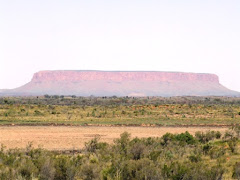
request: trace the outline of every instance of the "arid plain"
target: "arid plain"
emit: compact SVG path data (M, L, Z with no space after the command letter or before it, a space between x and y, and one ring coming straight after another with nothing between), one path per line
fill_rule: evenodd
M210 130L215 131L219 131L223 133L229 128L225 128L197 127L158 127L100 127L92 126L94 127L64 126L4 126L0 128L0 142L8 148L12 149L15 148L25 148L30 142L35 148L39 147L44 148L50 150L78 150L84 148L85 143L89 141L95 137L99 137L101 142L112 143L116 139L120 137L120 134L124 133L125 131L130 133L132 138L136 137L141 138L156 137L160 137L167 133L172 133L174 134L183 133L187 131L194 135L197 131L201 131L205 132Z

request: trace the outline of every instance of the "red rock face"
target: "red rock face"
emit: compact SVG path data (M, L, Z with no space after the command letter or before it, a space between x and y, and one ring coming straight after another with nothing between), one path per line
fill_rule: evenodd
M188 96L186 95L195 96L203 96L214 95L219 96L230 95L234 95L237 93L226 88L220 84L217 76L213 74L184 73L180 72L154 72L138 71L134 72L106 71L40 71L42 72L35 73L31 81L27 84L10 92L15 95L42 95L47 94L88 96L92 95L99 96L111 96L115 95L120 96Z
M218 77L216 75L210 74L200 74L192 73L170 72L111 72L105 71L107 72L101 71L40 71L42 72L35 73L33 77L32 82L53 82L51 81L58 82L62 82L69 81L67 82L85 81L106 80L118 82L125 81L152 81L164 82L187 81L201 81L208 82L219 83Z

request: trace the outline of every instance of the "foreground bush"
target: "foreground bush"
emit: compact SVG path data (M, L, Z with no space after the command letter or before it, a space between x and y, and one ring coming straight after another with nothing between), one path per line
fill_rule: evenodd
M115 140L113 144L109 144L100 142L98 136L86 144L85 148L81 150L81 153L69 154L65 153L53 152L42 149L36 149L32 148L31 144L24 150L17 149L7 150L3 147L0 151L0 179L7 179L11 180L20 179L59 180L71 180L82 179L87 180L98 179L109 180L114 179L125 180L157 180L161 179L184 180L216 180L234 178L239 179L240 175L240 168L239 162L229 163L226 159L232 156L239 157L237 153L238 135L236 135L231 139L220 139L219 132L208 132L205 134L197 133L195 137L187 132L179 134L172 134L168 133L160 138L132 138L128 132L121 134L120 138Z

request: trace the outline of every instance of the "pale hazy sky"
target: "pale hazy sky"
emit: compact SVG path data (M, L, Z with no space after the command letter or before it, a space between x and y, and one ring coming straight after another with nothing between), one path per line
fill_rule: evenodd
M75 0L0 0L0 89L7 88L13 88L24 84L31 80L33 73L42 70L140 70L173 71L208 73L213 73L218 75L222 84L231 89L240 91L240 0L234 0L165 0Z

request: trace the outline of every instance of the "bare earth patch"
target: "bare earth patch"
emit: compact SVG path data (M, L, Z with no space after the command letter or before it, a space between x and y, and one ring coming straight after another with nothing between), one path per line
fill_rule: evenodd
M166 133L181 133L187 131L193 134L197 131L203 131L212 130L219 131L223 133L227 130L227 128L219 127L97 127L59 126L4 126L0 128L0 144L2 144L8 148L25 148L29 142L32 142L34 147L41 147L50 150L71 150L83 148L84 144L96 136L100 136L100 140L104 142L112 143L114 139L119 138L121 133L126 132L124 131L131 133L131 137L140 137L138 138L147 137L160 137Z

